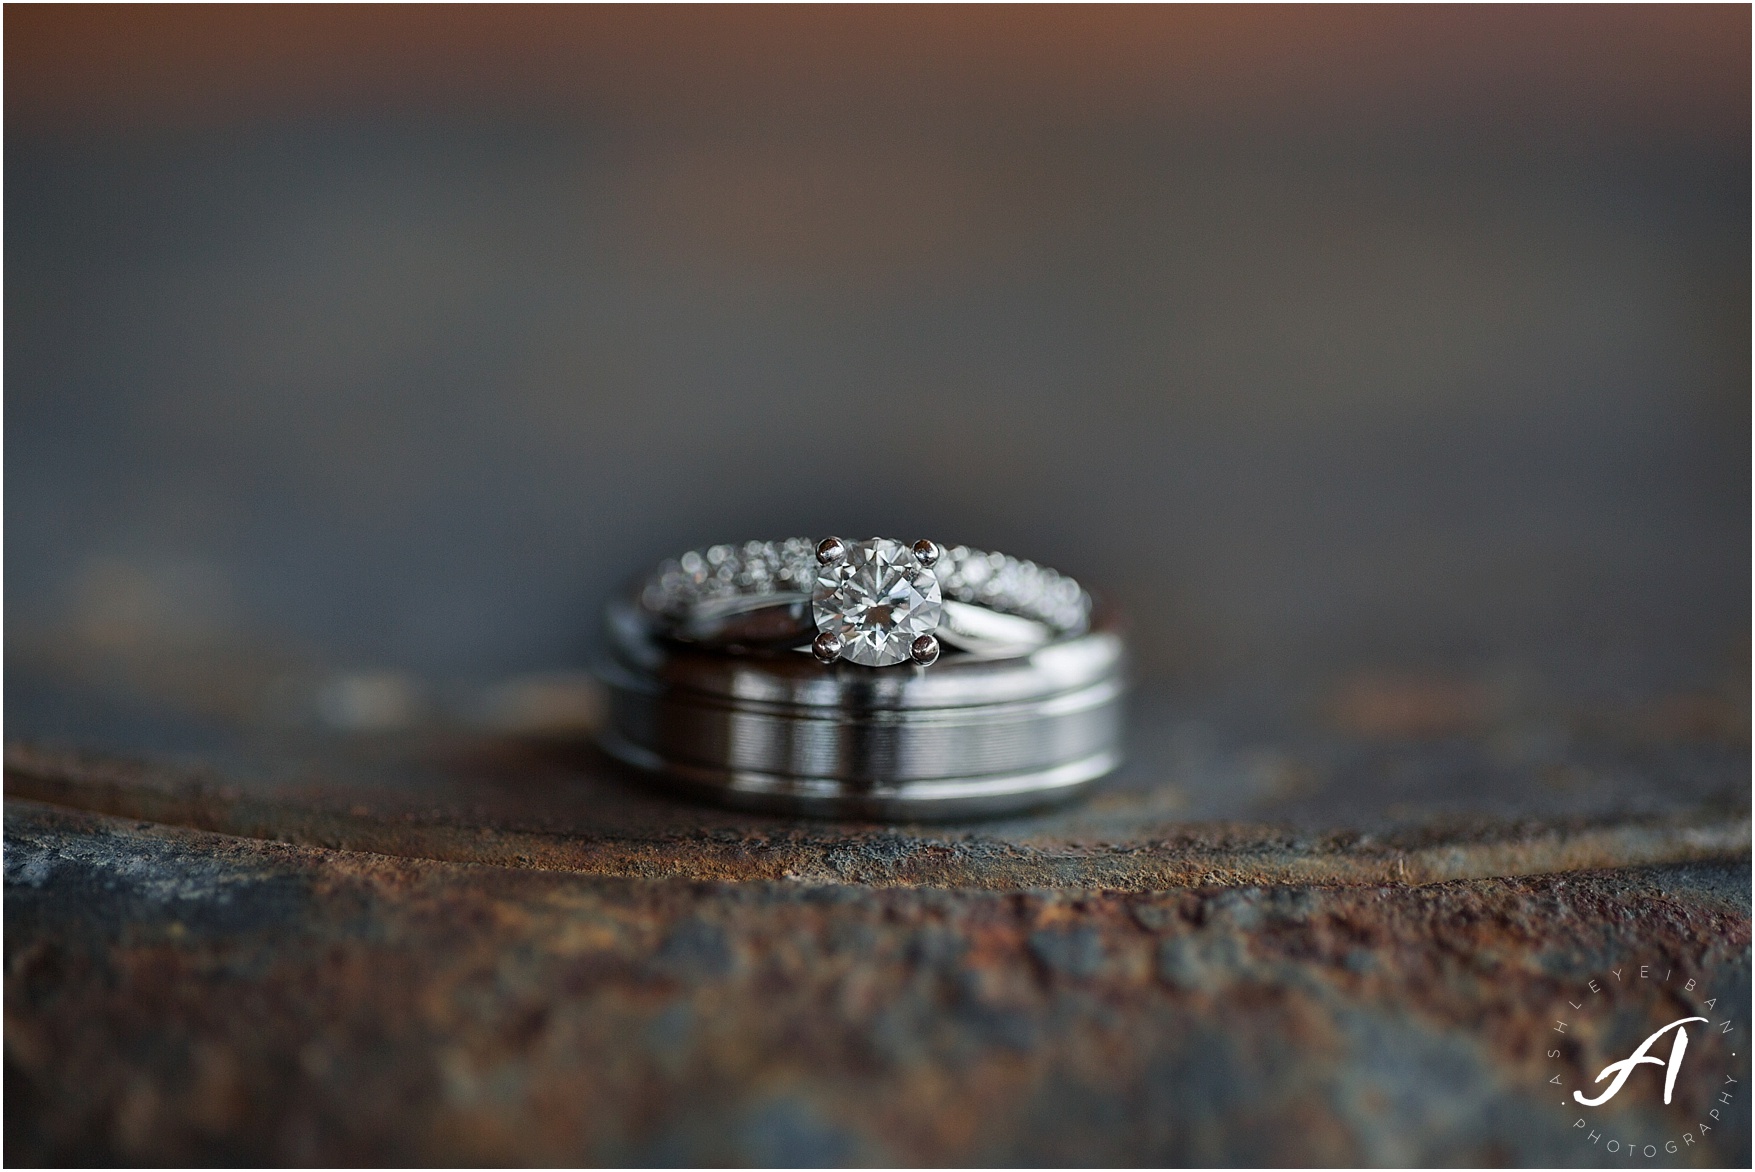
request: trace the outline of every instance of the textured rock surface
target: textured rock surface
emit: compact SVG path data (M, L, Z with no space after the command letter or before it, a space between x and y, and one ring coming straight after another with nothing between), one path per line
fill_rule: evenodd
M144 762L14 744L7 751L8 794L215 830L399 855L636 876L737 880L782 878L944 886L1150 889L1218 882L1414 882L1737 856L1748 852L1747 750L1731 738L1630 745L1608 738L1574 744L1560 784L1543 784L1545 765L1492 761L1494 730L1437 740L1348 738L1291 728L1266 744L1208 748L1190 763L1154 743L1147 728L1137 760L1085 802L1033 817L959 825L882 825L786 819L730 812L672 799L583 745L541 744L451 732L375 738L255 737Z
M1747 1163L1748 1101L1706 1102L1724 1072L1746 1084L1750 937L1746 733L1728 702L1660 704L1710 718L1658 720L1639 709L1455 714L1466 687L1350 682L1315 719L1275 721L1144 698L1130 767L1081 804L1014 821L928 826L816 822L724 812L653 791L576 741L516 739L453 723L349 736L193 704L172 677L145 673L93 688L14 675L12 731L46 730L6 751L7 1160L25 1162L1002 1163L1625 1163L1602 1144L1673 1142L1691 1117L1718 1108L1723 1118L1667 1163ZM1709 996L1716 1030L1696 1039L1678 1103L1666 1110L1637 1083L1581 1131L1550 1077L1576 1085ZM1584 999L1588 982L1641 963L1671 976ZM1590 1008L1552 1061L1545 1034L1569 997ZM1530 727L1564 729L1563 752L1523 748Z
M1556 1010L1617 967L1629 982L1606 990L1568 1044L1564 1068L1578 1086L1636 1036L1713 998L1732 1031L1699 1039L1672 1111L1629 1093L1591 1122L1619 1142L1662 1143L1711 1109L1720 1071L1748 1084L1749 878L1747 864L1711 863L1406 886L1245 886L1152 892L880 886L820 879L655 880L412 858L225 836L9 801L6 832L6 1157L9 1162L218 1162L1155 1163L1618 1163L1571 1126L1579 1113L1548 1104L1544 1049ZM1748 1094L1737 1089L1719 1127L1670 1163L1748 1164ZM1639 963L1675 970L1668 982L1631 980Z
M1655 1164L1747 1164L1748 1098L1712 1101L1710 1081L1747 1078L1750 926L1747 714L1734 681L1715 690L1560 700L1451 676L1344 675L1310 695L1144 692L1135 706L1131 764L1084 802L1026 819L936 826L818 822L732 813L672 798L612 766L575 737L516 738L484 728L473 700L411 720L396 677L304 677L290 719L264 654L97 652L70 641L51 656L13 648L6 769L6 1159L31 1162L975 1163L1626 1163L1625 1143L1652 1144ZM1661 1025L1699 1009L1712 1015L1670 1109L1638 1081L1579 1130L1564 1095ZM590 692L530 680L491 694L543 698L544 711L588 723ZM1547 1032L1571 999L1588 1008L1550 1061ZM1713 1129L1671 1156L1662 1147L1714 1109ZM1642 965L1671 979L1617 987L1606 974Z

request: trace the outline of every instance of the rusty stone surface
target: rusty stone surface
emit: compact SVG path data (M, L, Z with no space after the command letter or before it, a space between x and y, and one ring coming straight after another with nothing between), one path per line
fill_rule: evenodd
M822 875L712 882L587 874L275 842L74 811L10 797L5 818L7 1162L930 1163L1615 1164L1546 1093L1549 1018L1593 977L1609 982L1565 1046L1568 1077L1587 1078L1658 1023L1699 1007L1732 1027L1698 1039L1673 1109L1628 1093L1593 1118L1622 1142L1662 1142L1711 1108L1720 1071L1740 1080L1717 1128L1668 1163L1748 1165L1749 869L1730 861L1408 885L1199 886L1157 892L885 885ZM1605 972L1643 963L1675 972L1669 981L1614 983Z
M487 767L479 758L465 775L430 766L412 774L381 770L335 783L249 784L215 776L211 770L99 759L11 746L6 759L8 795L228 833L401 856L636 877L726 880L779 879L992 888L1069 887L1146 890L1214 883L1403 883L1732 856L1748 853L1747 812L1727 800L1617 819L1453 818L1393 827L1379 832L1240 821L1185 822L1165 817L1148 792L1113 790L1091 803L1042 817L963 826L887 826L762 817L671 800L591 752L557 762L504 746Z
M845 881L987 887L1084 886L1146 890L1205 883L1422 882L1746 855L1750 845L1748 681L1727 673L1706 690L1574 695L1465 673L1338 672L1302 690L1283 680L1264 693L1146 688L1133 701L1127 765L1082 802L1031 816L963 825L886 826L777 818L720 810L671 796L589 748L595 697L588 680L512 679L389 730L336 727L324 697L417 694L421 682L393 676L285 675L279 660L253 645L198 657L187 648L116 650L70 638L51 647L8 641L6 785L9 795L222 832L397 855L635 876L731 880L801 876ZM533 695L545 726L497 728L469 715Z
M753 816L679 799L602 759L580 736L517 735L453 719L376 732L263 719L259 696L196 660L177 673L36 673L27 653L8 681L6 890L6 1157L9 1162L969 1164L1615 1164L1550 1093L1544 1031L1558 1005L1614 966L1660 963L1672 982L1618 990L1563 1046L1564 1071L1581 1081L1710 993L1743 1038L1750 985L1748 734L1734 688L1616 703L1511 703L1457 677L1341 674L1301 707L1146 693L1135 707L1131 764L1083 802L1028 817L969 824L887 825ZM1718 1034L1697 1040L1682 1100L1668 1109L1631 1092L1601 1111L1614 1142L1667 1142L1689 1112L1724 1115L1672 1164L1748 1163L1748 1102L1709 1106L1705 1078L1728 1068L1746 1086L1747 1055Z

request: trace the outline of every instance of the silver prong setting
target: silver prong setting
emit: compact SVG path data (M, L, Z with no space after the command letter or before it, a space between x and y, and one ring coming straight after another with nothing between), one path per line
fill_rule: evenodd
M823 539L816 547L816 558L821 565L830 565L845 559L847 552L847 546L840 538L831 536Z
M831 632L823 632L814 639L812 645L812 653L820 663L831 664L838 660L845 645L840 637Z
M940 644L934 635L928 634L916 638L911 646L911 656L914 662L922 666L931 666L940 656Z
M914 543L912 549L918 564L929 569L939 560L941 553L940 546L932 540L924 538Z

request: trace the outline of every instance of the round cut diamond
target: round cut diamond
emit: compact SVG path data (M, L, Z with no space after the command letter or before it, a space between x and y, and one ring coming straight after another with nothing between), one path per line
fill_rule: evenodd
M943 616L940 584L932 570L920 564L912 549L898 541L876 538L846 544L846 556L819 569L812 597L813 613L819 632L836 635L843 643L842 658L871 667L889 666L909 661L914 640L936 630Z

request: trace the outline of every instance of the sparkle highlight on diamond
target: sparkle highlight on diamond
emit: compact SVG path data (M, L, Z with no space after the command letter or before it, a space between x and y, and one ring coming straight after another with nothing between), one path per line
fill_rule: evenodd
M865 666L884 667L910 661L916 640L937 630L944 612L938 577L910 547L893 540L876 538L844 543L844 556L820 568L812 594L812 610L819 632L841 641L840 658Z

